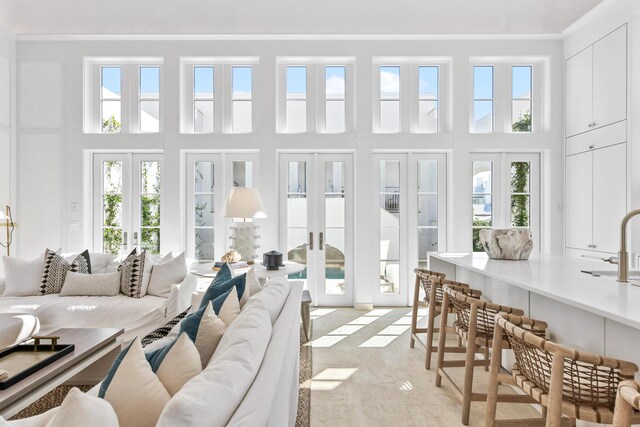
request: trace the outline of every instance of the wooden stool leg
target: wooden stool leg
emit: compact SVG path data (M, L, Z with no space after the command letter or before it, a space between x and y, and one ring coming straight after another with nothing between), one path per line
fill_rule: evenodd
M418 302L419 302L419 292L420 280L418 276L416 275L414 290L412 312L411 329L410 348L414 348L415 342L414 334L417 332Z
M425 369L430 370L431 361L433 349L433 337L434 333L435 319L438 314L436 310L436 285L432 283L430 291L429 300L430 302L428 310L427 331ZM442 335L442 329L440 329L439 334Z
M448 315L447 310L443 310L440 314L441 320L440 322L438 348L437 365L435 383L436 387L440 387L442 379L441 369L443 369L445 350L447 331L447 319ZM448 307L449 300L449 296L445 292L443 299L443 303L442 307Z
M501 365L501 352L503 336L503 329L496 323L493 341L493 357L491 360L491 364L489 380L489 385L487 393L487 402L485 412L485 427L494 427L496 422L496 418L498 394L498 386L499 388L498 376Z
M484 348L484 359L485 361L489 361L490 357L489 348L488 346ZM485 372L488 372L489 370L489 364L487 364L484 368Z
M469 330L465 363L465 370L463 390L462 417L462 425L468 425L469 421L473 382L475 355L477 347L476 342L475 344L477 333L477 305L473 304L471 307Z

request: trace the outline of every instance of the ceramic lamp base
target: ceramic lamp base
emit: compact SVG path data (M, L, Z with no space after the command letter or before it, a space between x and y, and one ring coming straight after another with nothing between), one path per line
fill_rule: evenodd
M231 241L230 249L236 250L241 256L241 261L249 262L257 258L257 251L259 247L258 240L260 236L259 233L259 226L252 222L244 222L242 223L235 223L230 227L231 231L230 241Z

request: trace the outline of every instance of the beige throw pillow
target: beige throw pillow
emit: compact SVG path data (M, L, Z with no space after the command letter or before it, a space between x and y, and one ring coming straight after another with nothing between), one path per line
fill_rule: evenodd
M120 272L115 272L111 273L93 274L84 274L72 272L67 272L64 284L60 293L61 296L115 296L119 294L120 288Z

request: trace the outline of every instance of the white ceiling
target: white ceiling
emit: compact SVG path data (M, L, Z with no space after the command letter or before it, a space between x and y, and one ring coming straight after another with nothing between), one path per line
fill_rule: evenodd
M25 34L318 34L557 34L603 0L107 0L0 0L0 22L13 32Z

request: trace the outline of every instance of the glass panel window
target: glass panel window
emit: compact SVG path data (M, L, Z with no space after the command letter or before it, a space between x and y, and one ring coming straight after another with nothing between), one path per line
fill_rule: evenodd
M473 252L483 252L484 250L479 241L479 230L485 228L490 228L493 224L492 219L493 209L492 200L493 192L492 181L493 165L493 161L473 161L472 165L473 171L473 177L472 181L473 187L472 219L473 237Z
M474 93L473 108L474 133L489 133L494 131L494 70L493 66L474 66L474 84L473 89Z
M154 67L144 66L139 68L139 97L140 129L140 133L152 133L159 132L160 114L160 67Z
M232 69L232 129L233 133L248 133L252 132L252 67L248 66L234 66Z
M530 187L530 162L518 161L520 162L511 162L511 179L510 188L511 218L511 226L516 227L530 227L531 198Z
M160 162L156 161L141 161L141 186L140 201L141 211L140 215L141 235L141 249L145 249L150 253L155 254L160 253Z
M102 200L103 213L102 214L102 230L103 252L118 255L121 248L123 231L122 226L122 213L123 205L122 182L122 162L118 161L106 161L102 163L102 177L103 181Z
M420 160L418 163L418 179L417 186L418 208L418 258L419 262L424 263L428 261L428 252L438 252L438 160Z
M531 117L532 105L532 66L512 66L512 132L532 132L532 121Z
M121 129L121 67L117 66L105 66L100 69L101 77L100 100L101 133L119 133Z
M194 83L193 92L194 124L194 132L199 133L210 133L214 131L214 66L195 66L193 69L193 75Z
M434 133L438 132L438 115L439 93L439 68L436 66L418 66L419 90L418 103L418 131L424 133Z
M399 267L400 251L400 161L381 161L379 168L380 177L379 198L379 227L380 239L379 243L380 279L380 293L400 293L400 287L399 279L400 275Z
M214 241L215 232L214 227L215 212L214 205L214 163L210 161L196 161L194 164L194 205L195 227L194 231L195 235L195 258L198 260L215 260Z
M308 219L307 212L308 206L307 183L307 162L303 161L290 161L288 164L287 205L287 260L296 262L307 265ZM302 280L306 289L307 285L307 268L301 272L287 277L291 279Z
M400 132L400 66L380 66L380 131L383 133L395 133Z
M252 188L253 172L253 162L249 161L233 161L232 163L233 183L233 187L239 187Z
M346 164L342 161L326 161L325 166L325 231L326 235L324 240L325 262L325 290L327 295L343 295L345 291L345 282L346 218L345 182L346 172Z
M327 133L340 133L345 132L346 126L345 122L346 106L346 67L342 66L326 66L325 70L325 127Z
M292 133L303 133L307 131L307 70L306 66L286 66L286 112L287 132Z

